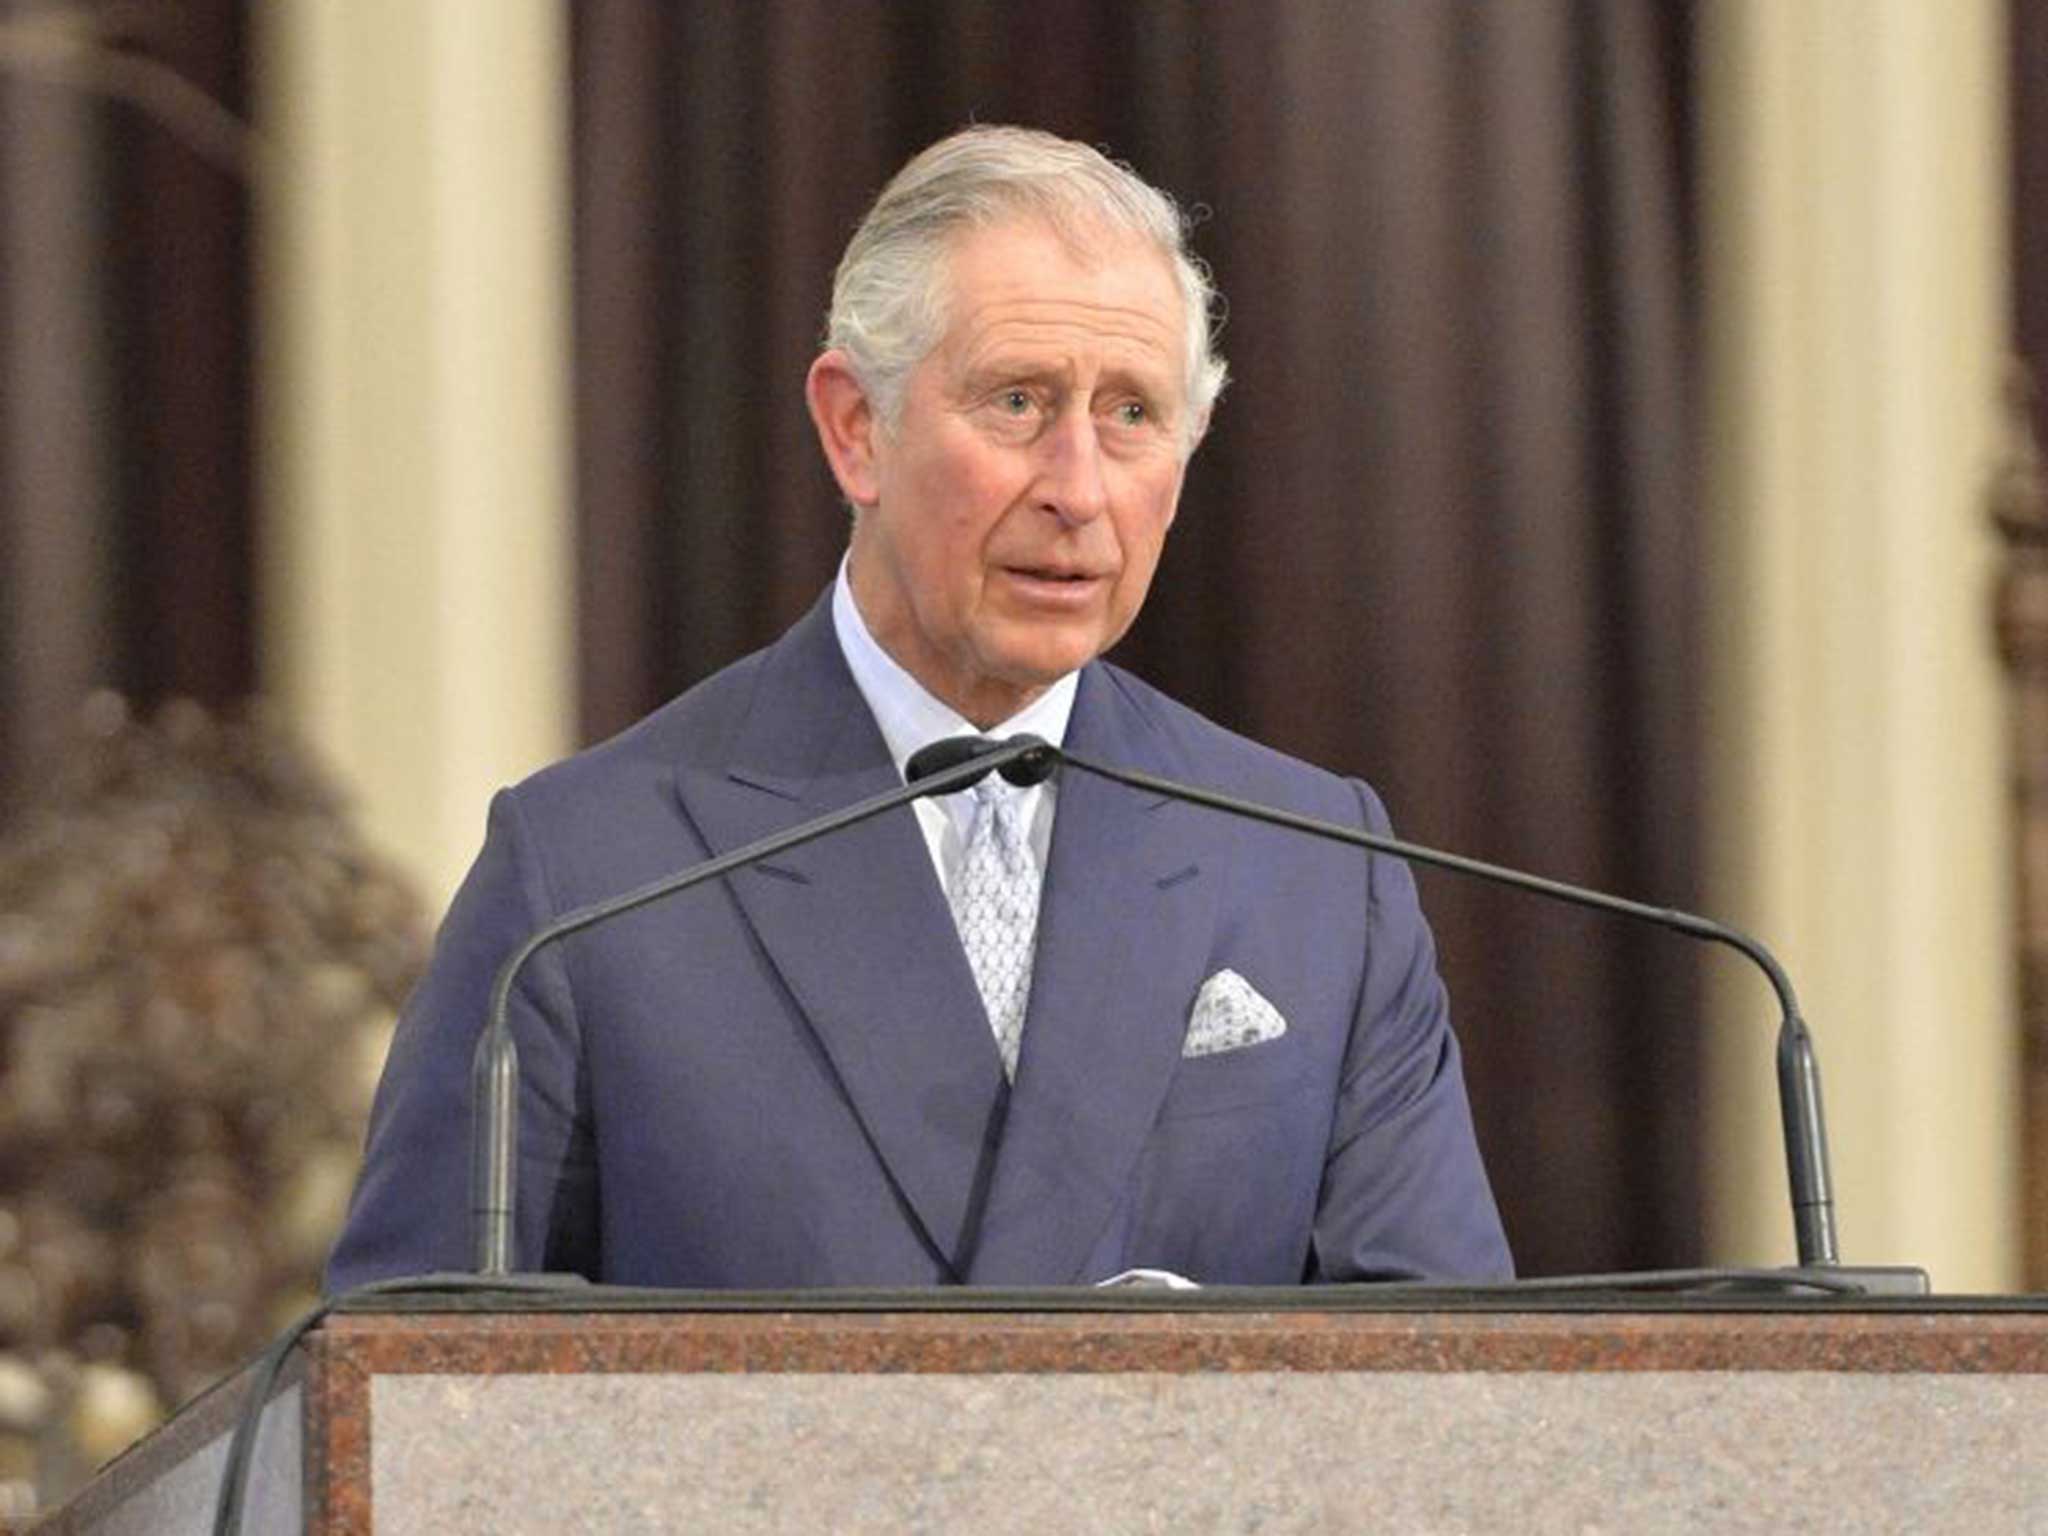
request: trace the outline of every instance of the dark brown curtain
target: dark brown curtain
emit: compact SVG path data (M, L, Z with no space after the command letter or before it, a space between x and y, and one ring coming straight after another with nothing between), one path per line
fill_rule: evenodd
M832 0L583 0L573 12L583 728L598 737L781 630L830 577L845 522L812 441L799 393L839 248L879 184L913 149L969 120L1028 122L1101 144L1209 214L1198 238L1231 304L1223 343L1236 377L1200 453L1150 606L1118 658L1231 727L1379 785L1408 836L1679 905L1697 890L1698 608L1690 398L1689 43L1683 8L1644 0L1384 0L1246 5L844 5ZM1700 1261L1697 957L1681 942L1425 875L1491 1166L1525 1271L1582 1271ZM1769 1072L1768 1000L1758 996L1758 1072Z
M2009 0L2012 161L2012 250L2014 274L2014 327L2016 348L2035 380L2033 427L2037 440L2048 444L2048 0Z
M244 0L183 0L149 7L0 0L0 95L0 814L46 769L70 730L77 703L93 687L114 687L146 706L174 694L220 705L254 686L249 183L230 146L247 102ZM24 32L62 13L90 46L57 56L23 43Z
M2013 340L2027 383L2017 393L2033 437L2006 467L2012 478L2004 506L2007 563L1997 602L1997 620L2009 676L2013 758L2010 773L2017 859L2015 959L2021 1033L2023 1282L2028 1289L2048 1290L2048 856L2048 795L2043 789L2044 699L2048 699L2048 627L2040 621L2037 595L2048 586L2048 486L2039 452L2048 442L2048 0L2012 0L2009 6L2012 172Z

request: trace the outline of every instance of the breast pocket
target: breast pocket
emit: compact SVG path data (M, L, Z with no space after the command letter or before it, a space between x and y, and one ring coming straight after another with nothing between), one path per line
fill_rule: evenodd
M1301 1091L1313 1078L1314 1059L1298 1037L1293 1034L1232 1050L1180 1060L1158 1117L1162 1122L1230 1112L1285 1099Z

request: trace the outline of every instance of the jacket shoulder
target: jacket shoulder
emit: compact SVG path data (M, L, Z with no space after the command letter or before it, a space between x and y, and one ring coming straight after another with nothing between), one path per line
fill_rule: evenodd
M1105 663L1101 668L1104 683L1114 691L1120 705L1143 721L1161 753L1162 771L1200 785L1310 815L1356 822L1362 793L1376 810L1377 798L1368 786L1253 740L1214 721L1121 668Z
M731 737L743 720L760 676L762 652L725 667L610 738L542 768L501 792L494 802L494 822L501 816L536 887L537 918L613 894L628 885L703 856L703 848L684 818L677 790L680 775L696 766L722 764Z
M602 803L607 797L641 784L671 782L679 764L722 762L751 702L767 652L761 650L728 665L609 738L537 770L510 788L512 796L533 809L552 808L568 803Z

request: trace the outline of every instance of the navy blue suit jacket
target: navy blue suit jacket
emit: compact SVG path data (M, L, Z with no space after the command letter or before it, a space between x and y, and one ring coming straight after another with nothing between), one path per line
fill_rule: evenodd
M1071 774L1061 779L1017 1082L1009 1084L915 817L908 808L567 939L529 964L512 1009L523 1069L517 1244L520 1264L622 1283L718 1287L1085 1283L1143 1264L1222 1284L1391 1276L1506 1277L1511 1263L1476 1146L1432 945L1404 864ZM403 1015L373 1111L364 1170L327 1278L333 1289L392 1274L468 1267L469 1067L494 972L513 944L552 917L896 785L898 778L820 604L779 642L725 670L611 741L542 772L495 799L485 847L445 920L430 970ZM1381 831L1388 823L1372 792L1231 735L1109 664L1083 671L1067 742L1093 757ZM1183 1059L1189 1011L1204 980L1227 966L1251 982L1288 1021L1285 1035L1243 1049Z

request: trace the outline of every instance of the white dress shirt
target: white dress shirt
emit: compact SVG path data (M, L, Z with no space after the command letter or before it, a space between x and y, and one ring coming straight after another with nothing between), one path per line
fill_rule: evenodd
M857 685L877 723L900 777L913 754L935 741L958 735L983 735L999 740L1021 732L1032 733L1055 745L1063 745L1078 685L1078 673L1065 674L1017 714L984 732L935 697L880 647L867 627L853 598L844 557L834 586L833 618L838 641ZM951 897L974 817L973 797L964 791L942 797L919 799L913 805L943 890ZM1055 782L1051 779L1022 791L1019 811L1041 877L1046 869L1056 800Z

